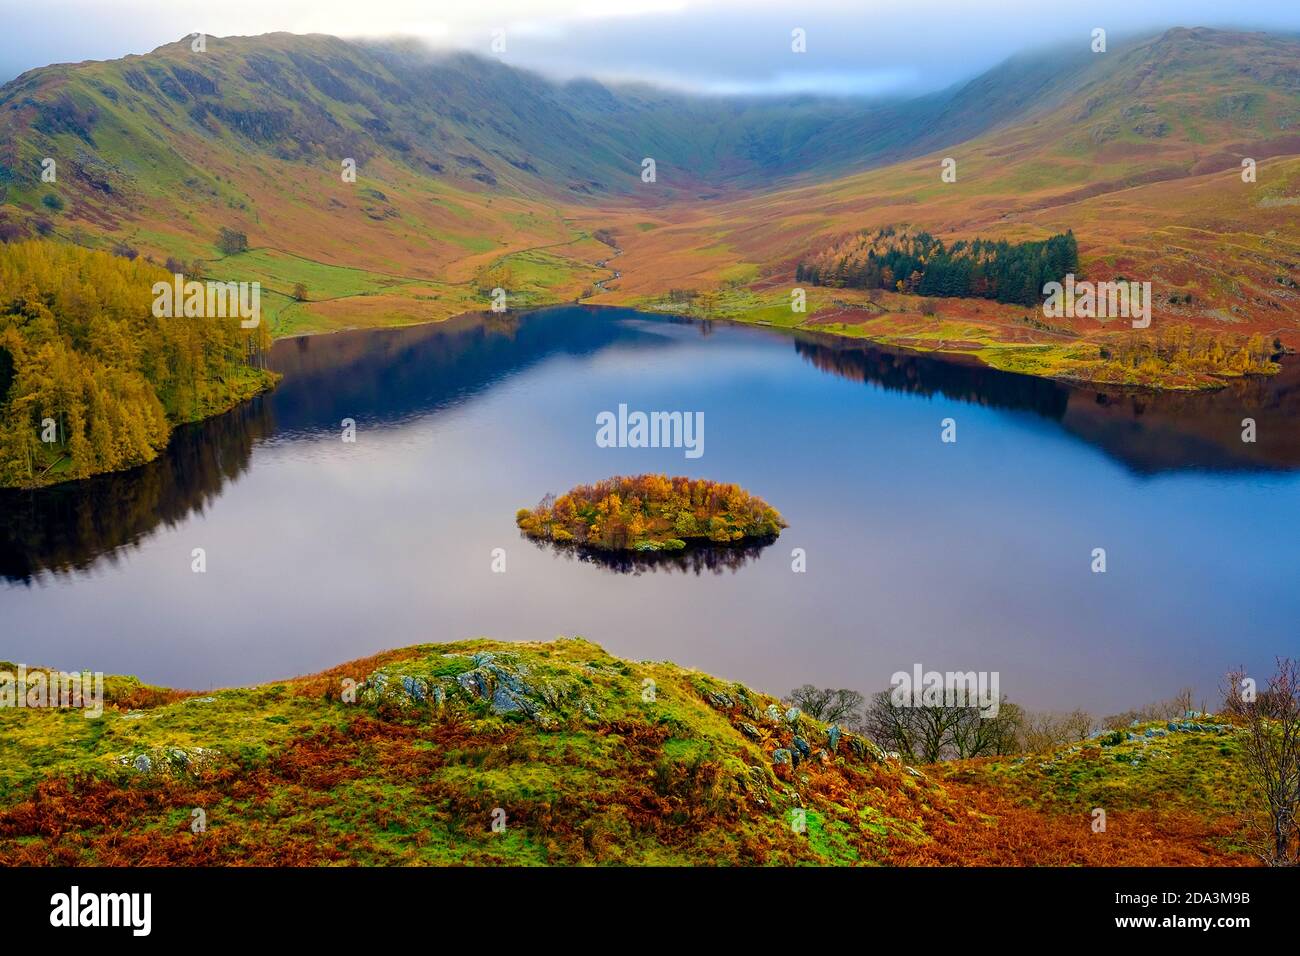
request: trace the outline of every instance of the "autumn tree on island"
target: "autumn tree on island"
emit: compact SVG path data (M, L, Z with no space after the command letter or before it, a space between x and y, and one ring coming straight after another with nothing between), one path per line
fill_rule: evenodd
M765 502L731 483L650 474L632 477L615 477L590 485L580 485L560 497L546 496L535 509L519 509L516 518L521 531L530 538L603 550L672 551L684 549L689 540L725 544L775 537L787 525L778 512Z

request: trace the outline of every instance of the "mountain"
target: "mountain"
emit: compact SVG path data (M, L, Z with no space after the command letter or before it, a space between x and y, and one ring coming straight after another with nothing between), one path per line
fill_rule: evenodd
M0 238L39 232L179 264L218 279L261 280L276 334L427 320L483 307L493 286L508 287L512 307L583 298L599 303L649 305L671 290L720 289L730 317L771 321L801 259L859 229L906 224L951 238L1036 239L1073 229L1087 277L1148 276L1160 290L1161 319L1296 340L1296 159L1300 149L1300 45L1294 37L1179 28L1093 53L1085 45L1023 54L953 89L910 100L703 97L585 80L562 83L468 54L436 54L410 43L361 44L323 36L211 37L200 54L184 39L140 57L33 69L0 89ZM922 319L911 297L864 311L862 297L813 290L810 315L821 327L945 349L953 334ZM1053 345L1016 315L961 305L987 360L1045 375L1065 367L1007 345ZM215 245L222 227L247 234L249 251L223 254ZM1104 332L1098 323L1064 322L1062 335ZM1257 183L1240 182L1243 157L1260 164ZM40 182L41 161L57 161L58 183ZM941 183L939 163L957 160L957 182ZM642 160L656 160L655 182L641 182ZM356 160L356 183L342 181L343 160Z
M1099 344L1122 324L1083 317L1054 320L1050 329L1025 309L965 300L941 300L929 315L916 295L866 295L851 289L810 289L807 315L791 315L789 296L798 263L862 230L907 226L948 239L1038 240L1070 230L1077 237L1082 279L1151 282L1153 332L1185 324L1223 334L1258 335L1300 346L1300 227L1300 71L1300 43L1295 38L1195 29L1177 29L1096 57L1090 66L1066 70L1024 115L958 144L841 178L728 198L705 207L677 204L645 230L635 210L604 218L624 249L620 281L592 301L684 311L683 304L665 301L666 290L722 290L706 307L714 317L799 325L916 348L966 352L1003 369L1065 377L1104 377L1115 370L1099 368ZM944 159L955 160L956 182L940 179ZM985 78L979 79L962 96L979 98ZM1244 160L1254 161L1254 181L1243 181Z
M1254 861L1243 845L1248 786L1241 728L1219 722L1158 721L1033 754L911 767L860 734L829 726L763 693L670 663L624 661L581 639L517 644L478 639L389 651L306 678L203 694L150 687L133 678L107 677L102 718L87 721L51 707L0 708L0 853L23 865L494 865L1244 865ZM1107 828L1093 832L1093 807L1106 807ZM204 808L204 829L192 826L191 806Z
M656 157L671 191L741 184L771 186L773 177L823 173L968 138L1053 96L1053 77L1077 74L1089 62L1079 55L1022 57L962 88L912 101L891 103L810 97L736 98L687 96L634 85L609 87L589 79L559 84L496 61L462 53L436 54L414 43L359 44L324 36L273 35L211 39L199 54L184 40L117 61L54 66L28 72L0 90L9 184L20 196L33 159L72 153L76 180L106 196L151 192L186 183L222 192L206 173L215 152L330 165L351 156L363 165L381 158L424 176L473 190L482 187L562 198L638 190L643 157Z

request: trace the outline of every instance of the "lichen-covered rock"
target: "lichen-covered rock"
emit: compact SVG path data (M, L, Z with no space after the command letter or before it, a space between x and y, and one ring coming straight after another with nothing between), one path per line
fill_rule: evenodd
M425 682L419 678L408 676L402 676L400 680L402 689L413 702L422 703L427 699L427 688Z
M793 761L791 751L784 748L778 748L772 752L772 763L777 766L788 765L792 765Z
M491 696L491 692L488 672L480 668L462 673L456 677L457 684L470 696L485 700Z
M757 727L751 723L742 721L738 725L739 729L748 737L755 740L761 739L761 733Z
M735 701L730 695L720 692L711 692L707 694L706 698L713 707L718 710L729 711L735 708Z
M855 734L844 735L851 753L860 760L871 760L877 763L883 762L886 758L886 754L878 745L867 739Z
M196 747L184 748L173 746L164 746L118 756L117 763L142 774L167 773L179 775L194 771L215 758L218 752L212 748Z
M494 691L491 702L492 711L497 714L503 714L521 712L530 717L537 713L537 705L521 692L516 692L503 684L498 686Z

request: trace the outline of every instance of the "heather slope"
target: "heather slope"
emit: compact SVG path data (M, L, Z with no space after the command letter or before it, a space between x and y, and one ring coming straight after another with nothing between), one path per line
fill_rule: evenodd
M821 724L760 692L669 663L622 661L583 639L521 644L479 640L397 649L307 678L201 695L150 688L130 678L108 678L103 718L50 709L0 708L0 847L7 861L36 864L764 864L999 863L1249 863L1234 843L1241 796L1228 785L1239 778L1234 731L1214 728L1164 735L1143 762L1125 744L1122 762L1092 743L1043 758L1037 765L1085 761L1088 781L1117 780L1131 798L1114 804L1107 833L1092 832L1088 795L1077 798L1046 774L1007 789L1017 766L908 768L860 736ZM1130 781L1194 763L1197 771L1178 774L1179 804L1170 809ZM1058 807L1043 798L1053 789L1070 797ZM1178 825L1153 842L1149 834L1171 820Z

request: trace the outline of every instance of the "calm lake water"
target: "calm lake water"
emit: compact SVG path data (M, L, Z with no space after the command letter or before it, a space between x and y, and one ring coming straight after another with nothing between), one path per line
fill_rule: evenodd
M900 669L999 671L1004 694L1033 708L1117 711L1193 686L1209 700L1226 669L1241 663L1262 675L1275 655L1300 651L1300 367L1208 396L1111 395L823 338L572 307L517 316L465 317L438 325L280 341L272 362L286 376L277 391L219 419L180 430L163 458L141 469L62 488L0 496L0 659L139 676L151 682L202 689L303 674L390 647L482 635L514 640L583 635L623 657L674 661L781 694L804 682L877 691ZM523 541L514 525L515 510L578 483L647 470L734 481L776 505L791 525L773 545L744 554L696 554L685 564L609 567ZM623 403L634 409L704 412L704 456L688 460L681 449L597 448L595 415ZM1241 442L1242 418L1257 419L1258 442ZM1106 548L1108 572L1091 573L1092 550ZM956 419L957 443L940 442L942 419ZM191 550L206 549L207 573L191 572ZM805 550L807 573L791 572L793 548ZM341 441L343 418L356 420L356 443ZM506 573L492 572L494 548L505 549Z

